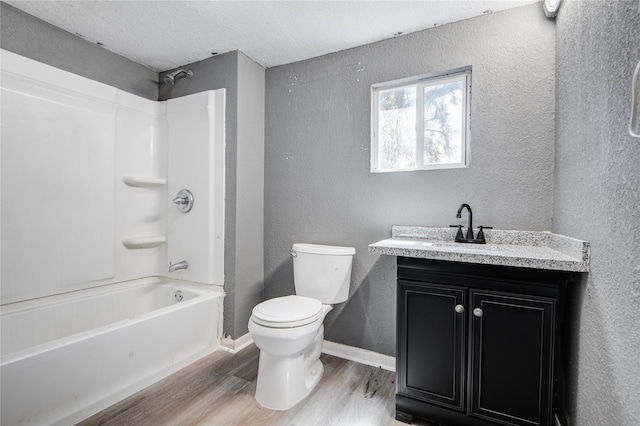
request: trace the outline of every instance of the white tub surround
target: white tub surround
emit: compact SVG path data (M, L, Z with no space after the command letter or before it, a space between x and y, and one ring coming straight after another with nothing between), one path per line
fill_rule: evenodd
M167 121L169 144L168 153L168 263L173 264L185 260L189 262L189 267L168 274L172 277L195 282L223 285L224 279L224 236L225 138L224 127L225 89L190 95L168 101ZM192 209L186 213L181 212L172 201L181 189L187 189L193 194L194 202Z
M1 388L1 423L9 425L73 424L86 418L219 348L222 320L222 288L170 280L163 278L147 278L139 280L106 286L4 306L2 310L2 356L0 366ZM27 325L39 325L29 329Z
M117 124L121 119L118 103L135 118L148 112L129 100L135 96L123 96L120 100L116 89L25 58L6 51L1 51L1 172L2 190L1 197L2 289L1 300L3 304L79 289L113 280L116 275L116 257L115 242L116 192L115 188ZM140 259L139 271L151 267L146 259ZM137 128L154 125L148 120Z
M225 89L204 92L163 102L152 101L0 49L1 116L1 257L2 305L150 276L167 276L200 283L223 285L224 247ZM184 187L194 194L195 204L190 213L180 213L172 201L178 191ZM168 273L169 262L189 261L189 268Z
M540 269L580 272L589 272L589 254L590 246L588 242L547 232L484 229L487 244L454 243L457 230L453 228L446 228L411 226L392 226L392 237L369 245L369 252L386 255L483 264Z

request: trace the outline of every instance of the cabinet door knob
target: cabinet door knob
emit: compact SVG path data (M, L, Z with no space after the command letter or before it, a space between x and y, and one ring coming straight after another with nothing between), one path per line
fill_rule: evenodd
M460 314L463 313L464 313L465 309L463 305L459 304L455 306L455 311Z
M483 316L483 312L481 308L475 308L473 311L474 316L478 317L482 317Z

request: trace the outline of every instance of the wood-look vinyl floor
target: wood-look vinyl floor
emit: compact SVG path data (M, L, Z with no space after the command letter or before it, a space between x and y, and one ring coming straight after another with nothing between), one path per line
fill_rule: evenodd
M218 351L190 365L161 381L100 412L78 424L83 426L106 425L138 425L142 426L177 425L184 426L199 425L212 426L225 425L366 425L377 426L406 425L394 419L395 373L324 354L321 357L325 370L322 379L310 396L287 411L274 411L259 407L254 398L258 368L259 350L252 345L235 354ZM414 424L428 425L417 420Z

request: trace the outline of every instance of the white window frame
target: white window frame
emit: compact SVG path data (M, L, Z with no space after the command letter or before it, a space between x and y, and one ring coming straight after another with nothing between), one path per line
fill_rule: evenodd
M425 75L375 84L371 86L371 172L374 173L459 168L467 167L470 159L471 91L471 68L467 67L436 74ZM379 116L379 92L391 89L399 89L412 86L416 87L416 94L422 94L425 87L441 84L455 81L461 81L466 89L463 93L463 103L461 161L454 163L424 164L424 137L423 120L424 110L424 97L416 95L416 166L412 168L397 168L389 169L381 168L379 164L378 134Z

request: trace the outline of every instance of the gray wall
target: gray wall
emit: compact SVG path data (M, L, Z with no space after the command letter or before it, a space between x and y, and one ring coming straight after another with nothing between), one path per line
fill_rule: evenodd
M235 262L236 268L235 287L235 300L232 337L237 338L248 333L248 322L254 306L263 300L264 292L264 198L265 84L265 69L244 54L239 53L238 60L238 121L236 191L236 239Z
M160 85L160 100L168 99L226 87L225 147L225 289L223 330L226 336L236 339L248 332L248 321L253 307L263 300L264 248L263 240L264 152L264 94L265 70L241 52L234 51L180 67L194 71L191 79L183 78L174 86ZM160 82L165 73L160 74Z
M626 1L568 1L562 3L557 20L556 164L553 224L555 232L591 241L591 271L587 278L571 292L569 383L570 394L568 407L573 425L640 425L640 317L638 310L640 306L640 140L630 137L627 132L630 111L631 79L634 68L640 57L640 17L638 0Z
M32 59L114 87L150 100L157 100L158 96L157 72L107 50L101 47L25 13L9 5L0 2L0 47L4 49Z
M289 254L292 243L305 242L352 246L356 248L350 301L336 307L325 320L326 339L391 355L395 354L395 258L368 254L367 245L389 236L392 224L443 226L458 223L454 215L462 201L473 206L475 223L506 229L550 230L551 226L554 143L554 115L555 31L553 22L544 17L539 3L525 7L488 15L296 63L268 69L266 76L265 232L265 298L293 293L292 263ZM472 89L471 162L468 168L379 174L370 174L370 86L374 83L468 66L473 66Z

